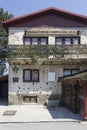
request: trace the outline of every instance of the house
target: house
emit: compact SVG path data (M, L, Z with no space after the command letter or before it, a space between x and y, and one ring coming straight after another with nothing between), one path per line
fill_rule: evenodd
M77 96L76 92L80 91L78 87L79 86L77 81L76 80L77 84L74 84L74 80L69 79L68 84L71 83L67 89L67 84L66 86L66 92L64 89L64 83L66 79L64 77L71 75L73 75L87 70L87 17L77 14L73 13L63 10L52 7L45 9L26 15L8 20L3 23L6 30L7 30L8 34L8 45L10 50L9 63L9 80L8 103L11 104L20 104L33 103L42 104L49 103L49 101L56 101L56 103L65 104L68 109L71 102L72 106L79 107L75 112L80 112L80 101L76 102L79 97L79 100L83 100L83 104L82 108L84 106L84 102L86 101L87 103L87 86L85 88L86 94L82 96L83 95ZM87 120L87 104L86 102L85 109L85 117ZM74 94L73 98L71 101L72 93L71 95L72 91ZM72 87L71 91L67 90L71 87ZM59 80L61 76L64 79ZM69 97L64 93L68 93ZM84 101L84 97L86 100ZM74 104L79 103L76 105ZM64 98L62 97L65 96Z

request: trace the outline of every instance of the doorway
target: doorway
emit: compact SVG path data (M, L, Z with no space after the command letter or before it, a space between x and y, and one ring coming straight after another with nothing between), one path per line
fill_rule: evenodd
M4 77L0 78L0 105L8 105L8 78L2 78Z

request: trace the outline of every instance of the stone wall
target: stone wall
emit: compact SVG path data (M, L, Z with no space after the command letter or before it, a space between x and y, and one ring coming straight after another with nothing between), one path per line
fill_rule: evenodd
M39 68L37 69L39 69L40 81L36 83L34 82L23 82L23 69L33 69L37 68L36 69L38 68L36 67L32 65L18 65L17 64L18 70L19 68L18 73L13 72L13 66L15 65L11 65L10 67L9 84L9 102L11 105L13 101L15 105L16 102L16 104L23 103L22 101L23 96L27 95L28 96L37 96L37 102L40 103L45 103L47 99L52 98L49 96L54 95L53 98L58 99L62 98L61 97L62 92L61 88L61 84L58 82L58 78L62 76L63 76L63 67L59 65L60 66L54 65L44 65ZM55 81L48 81L48 73L50 72L54 72L55 74ZM18 77L18 82L13 82L13 77Z

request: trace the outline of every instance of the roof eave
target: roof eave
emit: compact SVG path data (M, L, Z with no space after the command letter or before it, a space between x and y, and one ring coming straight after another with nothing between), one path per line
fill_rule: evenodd
M44 13L50 11L55 11L63 15L65 15L73 18L74 17L75 17L80 20L86 23L87 23L87 16L85 16L74 13L64 10L53 7L48 7L48 8L37 11L26 15L20 16L19 17L10 19L3 22L3 24L6 30L8 30L8 28L11 23L19 21L27 18L28 17L36 16L37 15L41 15L39 14Z

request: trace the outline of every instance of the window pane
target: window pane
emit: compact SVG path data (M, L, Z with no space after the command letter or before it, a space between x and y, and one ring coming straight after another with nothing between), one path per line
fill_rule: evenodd
M32 38L32 45L37 45L38 43L38 38Z
M27 38L27 36L24 40L25 45L30 45L30 38Z
M56 44L61 45L62 45L62 38L56 38Z
M39 74L38 70L32 70L32 81L39 81Z
M75 74L79 72L79 69L74 69L73 71L72 69L72 74Z
M24 70L24 81L31 81L31 71L29 70Z
M41 38L41 45L46 45L47 43L47 38Z
M71 70L66 70L68 69L64 70L64 76L71 75Z
M72 41L73 39L73 44L79 44L78 38L73 38Z
M65 38L65 45L70 45L71 43L71 39L69 38Z

